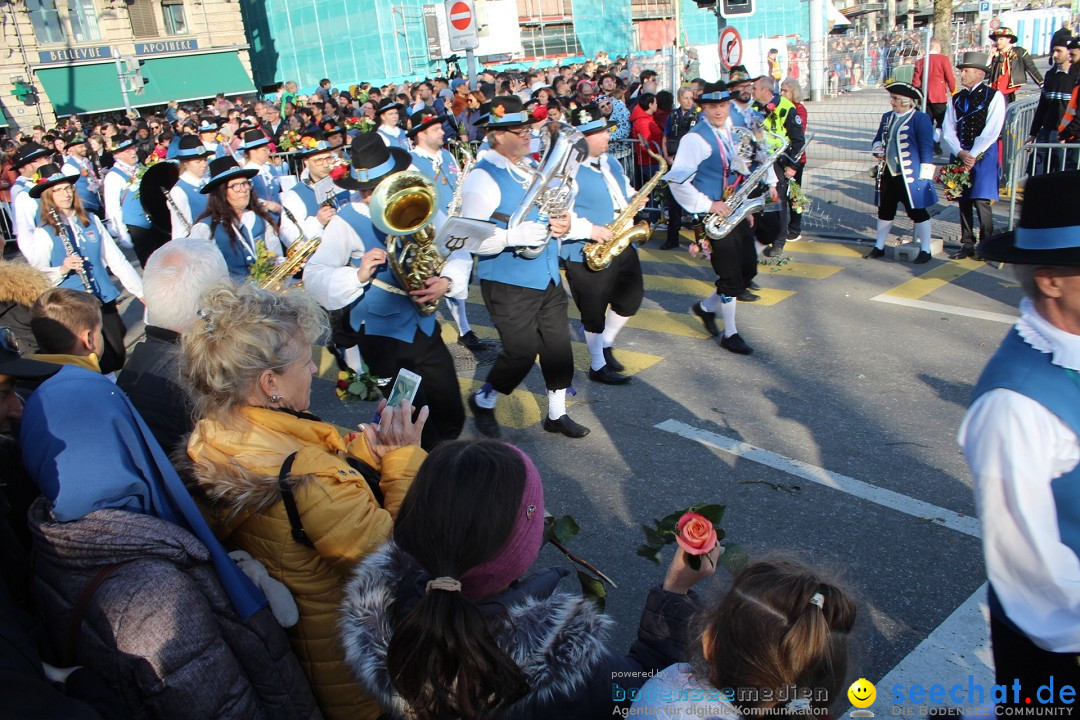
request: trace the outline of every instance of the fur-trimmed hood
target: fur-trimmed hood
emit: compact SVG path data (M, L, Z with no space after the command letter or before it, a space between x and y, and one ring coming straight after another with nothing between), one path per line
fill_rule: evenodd
M532 690L508 710L508 717L531 716L531 710L570 701L583 691L604 657L612 620L581 596L558 592L555 585L568 572L562 569L549 569L519 581L499 595L478 603L482 613L489 618L497 643L519 664ZM408 604L422 593L428 577L411 556L390 541L361 564L346 587L340 623L347 662L366 690L396 717L410 718L408 707L392 685L386 665L394 602ZM553 717L548 712L536 717Z
M46 274L24 262L8 261L0 260L0 303L13 303L27 308L33 305L34 301L45 291L53 286Z

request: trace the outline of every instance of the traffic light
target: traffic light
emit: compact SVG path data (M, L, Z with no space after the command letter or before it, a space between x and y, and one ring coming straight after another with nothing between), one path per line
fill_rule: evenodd
M701 9L711 9L715 10L717 5L717 0L695 0L696 5Z
M754 14L755 10L755 0L720 0L720 15L725 18L738 18L747 17Z
M16 79L14 82L14 88L10 93L27 106L32 106L38 104L39 100L36 88L31 84L21 79Z
M138 57L127 57L124 59L129 81L129 86L131 91L138 95L142 95L145 91L144 86L149 84L149 80L144 77L141 68L145 64L145 60Z

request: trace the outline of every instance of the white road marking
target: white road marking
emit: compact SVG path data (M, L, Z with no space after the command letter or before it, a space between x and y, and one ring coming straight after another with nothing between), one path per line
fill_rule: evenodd
M1013 325L1019 316L972 309L921 300L898 297L883 294L870 298L874 301L943 313L1003 323Z
M654 426L659 429L678 435L732 455L750 460L882 506L937 524L976 538L981 536L977 518L965 515L933 505L929 503L806 463L779 455L770 451L671 419Z

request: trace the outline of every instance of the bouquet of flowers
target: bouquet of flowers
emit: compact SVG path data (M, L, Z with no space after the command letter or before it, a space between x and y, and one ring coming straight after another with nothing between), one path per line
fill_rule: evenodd
M790 205L792 211L801 214L805 213L809 208L811 203L810 199L805 193L796 181L792 179L788 184L788 197Z
M943 191L947 200L958 200L965 190L971 187L972 182L969 168L960 159L941 167L938 180L943 184Z
M701 557L709 555L719 544L721 561L729 571L736 573L747 563L746 551L732 542L722 542L726 532L719 526L727 507L714 504L699 504L684 510L677 511L653 522L654 527L642 525L647 541L637 549L637 554L659 564L662 547L675 541L687 556L687 565L696 570L700 569Z
M285 151L292 151L299 148L301 141L300 133L294 130L289 130L281 136L279 144L280 148Z
M266 246L264 241L260 239L256 243L256 255L255 260L249 271L248 281L257 286L261 286L269 277L281 260L277 255L269 251Z
M335 391L338 398L343 401L352 399L368 401L377 401L382 398L382 394L378 387L378 378L367 370L360 374L351 369L339 371Z
M691 257L697 257L702 256L707 261L711 261L711 244L709 239L702 231L690 244L688 250Z
M128 186L127 191L133 194L134 197L138 197L140 193L140 186L143 177L148 168L162 161L164 158L152 153L146 159L145 164L137 165L131 181Z
M360 132L369 132L374 128L375 124L373 119L365 117L357 118L351 117L344 120L344 126L347 131L356 130Z

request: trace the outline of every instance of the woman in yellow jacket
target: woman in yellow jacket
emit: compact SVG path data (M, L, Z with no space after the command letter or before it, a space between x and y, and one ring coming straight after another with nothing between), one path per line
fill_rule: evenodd
M198 420L188 443L189 472L200 492L203 508L218 537L229 549L246 551L265 565L271 576L289 587L299 611L299 622L287 630L326 718L376 718L381 713L376 703L363 693L345 664L337 626L343 585L353 567L390 537L393 519L425 454L418 444L428 408L423 408L414 424L411 407L383 408L379 426L361 426L361 432L348 434L308 413L312 374L311 345L327 330L323 311L304 293L273 294L249 285L235 287L230 284L214 289L203 298L199 324L183 336L181 366Z

